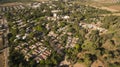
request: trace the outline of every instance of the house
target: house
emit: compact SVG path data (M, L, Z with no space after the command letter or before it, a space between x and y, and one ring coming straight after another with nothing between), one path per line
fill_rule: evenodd
M22 9L26 8L22 5L20 5L18 6Z
M33 50L32 53L33 55L37 55L38 53L37 52Z
M52 36L57 37L59 35L57 34L56 34L52 31L50 31L48 35L48 36Z
M19 5L15 6L19 9L21 9Z
M94 24L92 24L80 23L79 26L93 30L98 30L102 33L106 32L107 30L104 28L102 28Z
M28 51L28 49L23 49L20 51L24 54L26 54Z
M2 11L5 12L5 7L2 7Z
M71 36L73 34L71 32L67 32L67 35Z
M11 7L9 7L9 10L12 11L14 9Z
M6 11L10 11L10 9L7 5L6 10Z
M73 37L71 44L71 47L74 47L76 44L79 38Z
M47 59L46 55L43 55L42 53L40 54L43 58L44 59L46 60Z
M21 35L19 34L17 35L16 36L17 39L21 39Z
M57 14L55 13L53 13L53 17L57 17Z
M47 30L51 29L48 27L50 26L49 23L47 24L46 25Z
M29 34L26 34L25 32L25 34L22 38L24 41L26 38Z
M22 48L19 44L16 48L15 46L15 50L20 50Z
M69 36L67 41L66 48L70 47L74 47L76 44L79 38L73 37L71 37Z
M37 47L34 45L29 46L29 47L31 50Z
M14 5L13 8L14 10L18 10L17 9Z
M36 3L32 3L31 6L32 8L36 8L40 7L41 3L35 2Z
M39 60L43 60L39 57L36 57L34 60L38 63L41 61Z
M71 18L70 17L66 15L67 16L63 16L62 18L67 20L67 19Z
M69 36L67 40L66 48L71 47L69 46L72 40L71 36L70 38Z
M29 53L28 52L25 56L26 61L29 61L29 58L33 56Z

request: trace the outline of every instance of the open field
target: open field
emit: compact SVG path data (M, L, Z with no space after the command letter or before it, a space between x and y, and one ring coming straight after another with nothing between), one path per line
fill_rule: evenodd
M120 5L110 5L112 6L108 6L108 8L119 10L120 10Z
M94 1L93 5L96 6L104 7L109 10L114 11L120 11L120 4L119 4L115 2L112 3L112 0L111 3L103 3L105 2L101 3L96 2L96 4ZM108 0L108 2L109 2L109 1Z
M76 3L83 4L83 5L87 5L97 8L107 10L113 12L119 12L120 10L120 4L116 3L103 3L99 1L95 2L97 1L88 1L84 3L82 3L78 1L76 1ZM104 1L103 0L103 2L104 2Z

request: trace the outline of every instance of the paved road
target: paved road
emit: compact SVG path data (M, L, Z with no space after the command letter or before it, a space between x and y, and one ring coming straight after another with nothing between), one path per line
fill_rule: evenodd
M9 67L8 64L8 60L9 52L8 41L7 34L9 33L9 29L7 28L6 27L6 32L4 32L4 37L5 41L4 46L6 46L8 47L4 49L5 62L5 67ZM3 22L4 22L5 27L9 26L8 25L8 24L5 18L4 18Z
M8 60L9 52L9 48L7 48L4 50L5 60L5 67L9 67L8 64Z

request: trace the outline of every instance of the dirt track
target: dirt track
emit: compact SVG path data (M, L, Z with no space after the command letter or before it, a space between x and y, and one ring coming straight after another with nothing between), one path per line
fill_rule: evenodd
M115 16L120 16L120 13L115 13L111 14L103 14L99 16L112 16L110 15Z
M93 5L89 5L89 6L100 9L109 11L113 12L117 12L120 11L120 10L115 9L107 7L102 6L104 7L98 7Z

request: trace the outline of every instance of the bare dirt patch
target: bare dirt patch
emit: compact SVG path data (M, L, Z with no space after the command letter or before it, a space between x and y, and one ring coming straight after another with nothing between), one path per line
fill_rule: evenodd
M97 60L94 62L93 63L91 66L92 67L105 67L104 63L99 60Z
M108 8L115 9L115 10L119 10L120 12L120 5L111 5L113 6L108 6Z
M82 63L77 63L72 66L74 67L86 67L86 65Z

